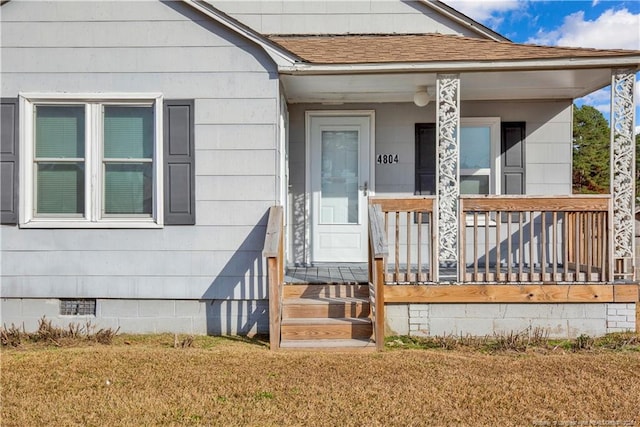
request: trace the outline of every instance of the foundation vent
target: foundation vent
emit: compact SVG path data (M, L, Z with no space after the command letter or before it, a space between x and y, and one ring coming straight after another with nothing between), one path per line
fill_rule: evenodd
M63 315L80 316L87 315L91 315L95 316L96 312L96 299L60 299L60 314Z

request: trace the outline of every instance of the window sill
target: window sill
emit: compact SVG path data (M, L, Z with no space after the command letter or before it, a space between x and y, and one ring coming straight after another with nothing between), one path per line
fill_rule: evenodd
M78 315L70 314L61 314L57 317L71 320L72 319L79 319L84 320L84 319L88 320L97 318L95 314L76 314Z
M70 229L114 229L118 228L141 229L159 229L164 228L164 224L149 220L143 221L128 220L116 221L111 220L95 222L85 221L52 219L52 220L39 219L21 223L18 227L28 229L61 229L65 228Z

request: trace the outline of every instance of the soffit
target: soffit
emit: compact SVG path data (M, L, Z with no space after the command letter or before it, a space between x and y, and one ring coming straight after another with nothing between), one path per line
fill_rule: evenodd
M612 71L608 68L594 69L517 71L469 72L461 73L461 100L575 99L586 95L610 84ZM288 101L292 103L312 102L337 103L366 102L412 102L414 94L420 86L427 86L435 95L436 73L419 72L415 73L362 74L323 75L280 75Z

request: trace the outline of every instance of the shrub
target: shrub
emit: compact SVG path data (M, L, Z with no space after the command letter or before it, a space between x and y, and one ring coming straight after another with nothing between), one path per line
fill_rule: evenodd
M22 330L13 324L10 327L4 326L0 329L0 340L3 347L7 346L16 347L20 346L24 342L51 344L57 346L80 342L95 342L108 345L112 343L114 336L118 333L119 329L103 328L95 331L96 327L88 321L83 324L77 323L71 323L65 328L53 325L51 320L47 320L44 316L38 322L38 327L36 331L32 333L26 332L23 325Z

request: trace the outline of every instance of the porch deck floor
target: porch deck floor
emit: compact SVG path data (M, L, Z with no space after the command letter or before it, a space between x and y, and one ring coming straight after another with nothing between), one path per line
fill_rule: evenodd
M319 263L312 266L304 267L290 267L286 269L285 276L285 283L294 284L311 283L309 284L326 283L368 283L368 263L342 263L320 264Z

